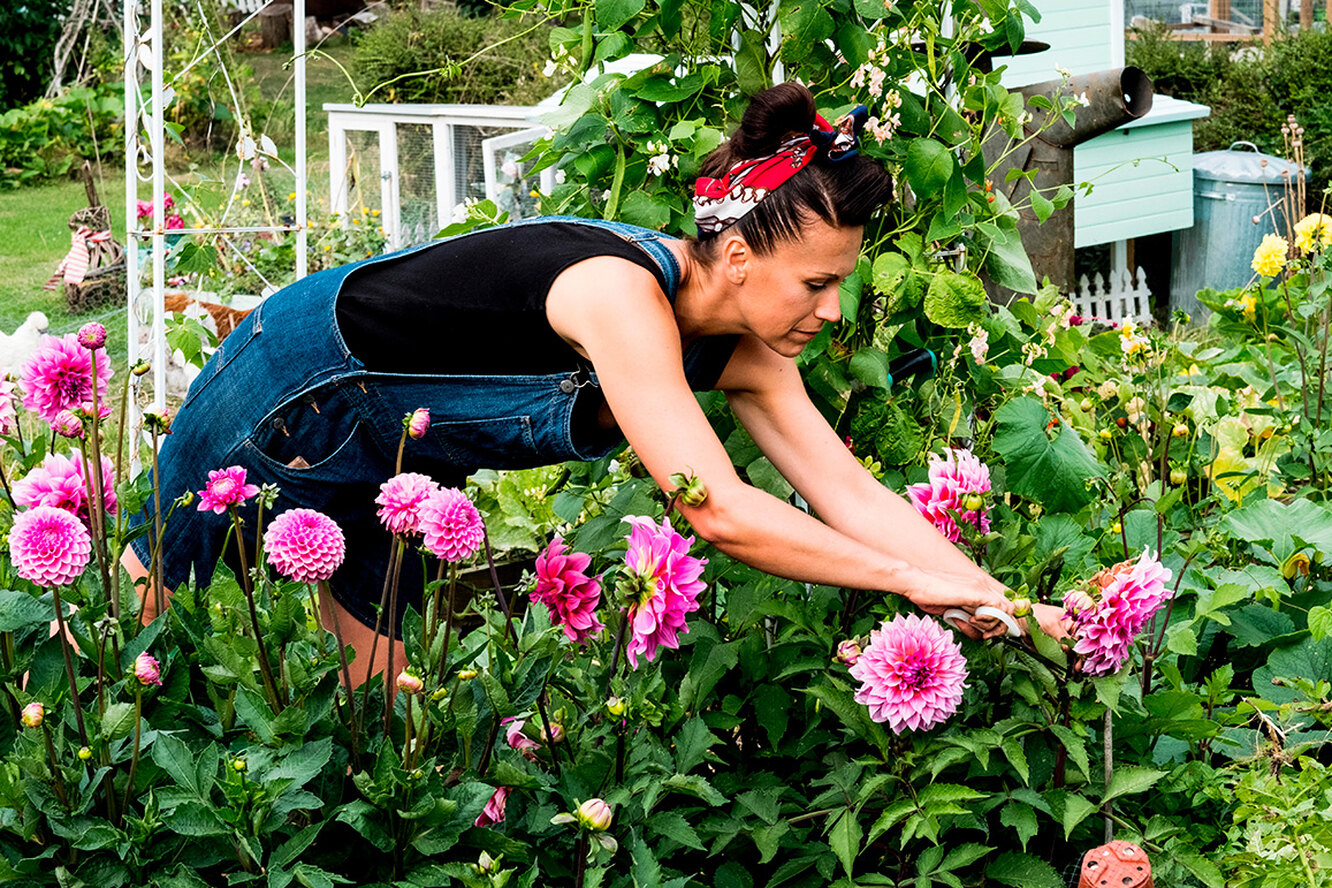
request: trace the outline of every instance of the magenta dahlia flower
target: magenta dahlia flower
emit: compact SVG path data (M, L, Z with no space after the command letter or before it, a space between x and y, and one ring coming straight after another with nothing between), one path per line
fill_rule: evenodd
M481 814L474 820L474 825L478 827L487 827L500 823L505 820L507 799L511 791L511 787L501 786L496 788Z
M325 514L309 508L297 508L286 511L275 517L263 535L267 561L284 576L302 583L314 583L328 579L344 560L346 547L344 534L336 522Z
M197 507L198 511L212 511L220 515L233 505L240 505L259 492L259 486L246 483L246 470L240 466L232 466L225 469L213 470L209 471L209 479L204 489L198 492L200 499Z
M456 488L441 488L430 495L420 506L420 528L424 536L424 545L436 556L450 562L457 562L469 559L483 546L485 535L485 528L481 517L475 506L462 491Z
M142 652L136 657L132 668L133 676L144 686L154 685L160 687L163 683L160 676L160 664L158 660L146 652Z
M425 474L406 472L397 475L383 483L375 501L379 507L377 514L381 522L391 533L403 535L421 533L420 514L422 504L433 494L442 488Z
M928 729L944 721L956 711L961 700L967 676L966 661L951 633L932 619L900 614L870 632L870 640L849 672L863 684L855 693L854 700L868 707L871 718L877 722L887 721L892 731L898 735L905 729Z
M623 573L619 588L628 604L628 618L631 622L632 635L625 651L632 666L637 669L639 653L649 662L656 657L659 647L674 649L679 646L678 633L687 631L686 614L699 608L697 596L707 585L699 578L707 561L688 555L694 537L685 538L673 529L667 516L659 526L647 517L630 516L623 519L632 525Z
M428 408L419 408L407 416L406 425L409 437L413 439L420 439L428 432L431 422L430 414Z
M561 625L567 638L579 644L585 643L606 628L597 618L595 612L601 600L601 576L589 577L586 572L592 560L588 554L568 551L561 537L556 536L536 560L536 586L531 595L531 601L545 604L549 608L551 623Z
M98 322L90 322L83 325L77 333L77 339L80 345L90 350L99 349L105 345L107 334L106 328Z
M526 736L523 732L525 725L525 720L517 717L508 717L501 720L501 725L505 726L506 741L509 746L517 751L530 761L537 761L536 753L541 747L538 742Z
M38 506L16 514L9 538L9 548L14 565L20 576L44 587L68 585L77 580L88 563L92 548L91 538L87 529L81 521L68 511L50 506Z
M1123 562L1099 573L1089 582L1087 591L1077 590L1065 596L1067 611L1075 623L1075 652L1084 656L1080 669L1088 675L1104 675L1116 673L1130 657L1134 639L1173 592L1166 585L1173 576L1148 549L1135 560Z
M983 533L988 532L990 527L988 512L984 505L984 494L991 490L989 468L969 451L946 448L943 457L931 453L927 482L911 485L907 489L908 495L919 512L932 522L945 537L954 542L960 540L961 532L949 510L958 513L962 520L974 525Z
M76 334L70 333L61 338L50 336L43 337L41 344L24 365L21 374L24 391L24 405L50 424L62 410L72 410L90 402L92 397L92 374L95 360L98 398L104 401L107 385L112 373L110 361L103 349L92 353L80 345Z
M16 505L23 507L50 506L70 512L86 523L90 521L90 504L92 500L93 480L81 455L75 454L72 458L61 454L52 454L47 456L41 465L32 469L25 477L14 484L12 490ZM115 514L118 505L114 491L115 481L114 465L104 454L101 459L104 505L108 514Z

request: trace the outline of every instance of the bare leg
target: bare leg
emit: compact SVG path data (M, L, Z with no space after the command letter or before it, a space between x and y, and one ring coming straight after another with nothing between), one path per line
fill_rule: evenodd
M364 663L370 652L375 635L373 627L366 625L348 611L331 596L325 586L320 592L320 609L324 624L329 631L333 631L333 621L335 612L344 643L352 648L359 663ZM370 675L381 673L387 668L389 659L389 646L382 642L377 648ZM406 664L403 641L394 641L394 662ZM352 670L354 682L359 686L356 676L360 676L363 682L365 673L362 668Z
M156 596L152 594L152 580L148 570L143 564L132 547L127 545L120 559L121 566L126 570L141 601L140 623L145 626L158 616L156 605ZM169 601L172 591L168 589L165 597Z

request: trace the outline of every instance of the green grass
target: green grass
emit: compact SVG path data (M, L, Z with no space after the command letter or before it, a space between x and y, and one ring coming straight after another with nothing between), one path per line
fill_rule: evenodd
M70 246L69 215L88 204L81 182L67 181L53 184L0 192L0 272L0 329L10 333L34 310L44 311L50 322L49 332L57 334L75 331L85 322L95 319L106 325L109 334L108 350L118 364L123 364L127 353L127 321L124 306L106 306L84 314L70 314L66 309L63 287L53 292L42 288ZM116 240L124 242L124 182L122 169L103 169L104 183L98 180L98 188L110 209Z

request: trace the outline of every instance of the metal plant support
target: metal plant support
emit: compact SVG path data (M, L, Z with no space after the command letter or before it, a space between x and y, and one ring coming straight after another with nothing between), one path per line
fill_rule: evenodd
M165 195L165 110L172 92L164 73L163 0L125 1L123 15L125 74L125 180L127 248L126 255L129 366L147 358L153 369L153 411L165 408L167 349L165 333L165 303L167 240ZM295 274L297 280L307 274L306 59L305 0L293 0L294 91L295 95L295 221L292 225L183 228L172 229L170 235L212 235L224 237L249 232L296 233ZM152 283L150 353L141 355L136 304L141 291L138 247L143 241L151 243ZM276 147L266 135L249 132L242 121L235 149L243 160L262 154L276 158ZM256 8L224 35L198 51L193 60L171 78L179 77L209 54L217 54L219 47L259 13ZM151 181L153 209L151 227L141 227L136 211L140 181ZM140 108L140 79L145 69L151 79L150 100ZM142 30L139 21L145 6L149 16L149 28ZM139 173L142 164L150 169L146 178Z

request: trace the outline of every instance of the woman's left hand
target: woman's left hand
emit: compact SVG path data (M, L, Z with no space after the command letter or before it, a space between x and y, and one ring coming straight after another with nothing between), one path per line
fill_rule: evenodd
M1074 626L1072 620L1066 618L1064 608L1043 604L1032 604L1032 614L1027 619L1034 618L1044 632L1055 639L1070 638Z

